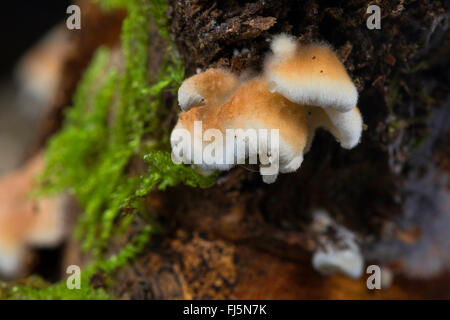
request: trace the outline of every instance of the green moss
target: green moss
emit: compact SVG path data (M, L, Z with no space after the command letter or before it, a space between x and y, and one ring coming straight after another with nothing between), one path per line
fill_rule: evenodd
M51 285L36 284L16 286L8 291L10 297L44 299L77 299L86 298L101 299L111 297L103 290L94 290L89 284L90 277L100 269L110 273L134 258L147 242L152 229L149 224L124 248L116 255L106 258L106 251L113 236L122 232L132 221L135 216L145 214L139 200L155 188L163 189L182 183L194 187L207 187L213 183L214 177L206 178L195 173L191 168L174 164L170 158L168 140L168 129L161 126L162 109L170 107L164 105L163 94L169 90L174 92L184 77L183 67L170 41L165 13L168 7L163 0L152 0L108 1L102 0L101 5L106 8L125 6L129 14L122 25L122 51L125 61L123 70L117 70L110 61L108 49L99 49L79 85L73 100L73 106L68 109L62 130L49 141L46 153L46 167L40 179L41 188L40 193L55 193L68 190L75 196L84 210L77 224L76 235L81 241L83 250L92 256L92 261L83 271L81 291L67 289L64 281ZM160 34L168 43L165 58L155 83L149 85L147 69L150 19L152 14ZM143 159L148 165L148 171L140 176L132 176L126 168L134 156ZM124 207L134 209L132 215L120 215Z
M150 132L155 142L167 141L167 131L161 128L158 109L162 106L162 98L164 90L173 89L179 84L183 76L183 69L169 42L167 57L161 68L157 83L150 86L148 82L147 65L147 54L149 22L150 12L155 15L163 34L169 31L162 26L164 11L168 8L160 1L133 0L125 2L129 14L122 26L122 49L126 65L122 74L107 66L107 54L104 48L99 51L81 83L74 99L74 106L69 110L63 130L51 139L46 156L47 164L42 180L48 191L61 191L67 188L75 195L85 210L78 223L77 234L83 241L83 249L92 253L98 258L104 251L113 232L120 210L135 193L141 183L139 178L129 176L126 171L126 167L133 155L141 157L152 148L161 147L161 143L143 143L142 137ZM92 89L105 72L106 78L94 93ZM107 124L111 117L115 118L113 124ZM182 180L189 184L189 180Z
M101 8L106 11L109 10L120 8L126 8L128 0L93 0L93 2L100 4Z
M215 176L204 177L198 174L189 167L182 165L174 164L169 153L158 151L154 151L144 156L144 159L149 166L147 175L142 177L140 187L136 192L136 196L140 197L146 195L157 185L159 190L164 190L168 187L173 186L183 183L188 186L206 188L212 186L215 180Z
M108 291L108 287L95 289L90 285L91 277L100 270L104 271L107 276L137 256L148 242L151 231L151 226L145 226L139 235L132 242L128 244L117 253L104 260L98 260L93 262L81 271L81 282L80 289L68 289L66 281L62 281L55 284L49 284L40 278L34 276L30 277L23 283L10 285L0 284L0 296L7 299L54 300L104 300L114 298Z

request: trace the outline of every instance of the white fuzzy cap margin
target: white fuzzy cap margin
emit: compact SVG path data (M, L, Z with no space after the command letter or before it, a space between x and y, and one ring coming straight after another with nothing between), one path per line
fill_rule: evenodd
M297 49L297 44L295 40L292 36L285 34L281 34L274 36L274 37L271 43L271 49L276 57L282 59L288 59L292 57L295 53Z

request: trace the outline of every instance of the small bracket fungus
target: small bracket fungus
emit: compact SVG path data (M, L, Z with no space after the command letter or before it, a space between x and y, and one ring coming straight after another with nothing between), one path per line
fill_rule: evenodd
M29 194L32 190L34 176L43 166L43 160L39 157L32 160L24 169L10 174L2 178L0 182L0 274L7 277L13 277L20 274L28 247L52 247L58 245L62 240L65 234L64 209L66 201L65 196L60 196L52 198L48 198L33 199Z
M342 274L354 279L360 278L362 274L363 264L363 260L360 251L353 248L335 250L333 247L328 246L323 250L314 252L312 263L315 270L325 275Z
M227 101L238 87L239 83L238 79L234 75L227 71L222 69L208 69L208 70L193 77L186 79L179 88L178 95L178 101L180 106L183 111L188 111L191 107L196 106L205 105L206 103L213 104L219 104Z
M325 211L319 210L314 213L313 230L318 236L320 246L314 253L312 259L313 268L322 274L326 275L337 274L342 274L352 278L360 278L363 272L364 260L358 245L354 234L349 230L333 221ZM328 235L330 229L334 231L334 236L332 240Z
M333 135L344 149L351 149L357 145L361 137L363 124L362 118L359 109L355 107L349 111L344 113L328 108L324 109L319 107L308 106L307 111L309 127L308 138L308 142L306 151L308 151L312 143L315 133L318 128L323 128Z
M269 55L265 63L265 73L270 85L270 90L280 93L292 101L307 106L308 110L310 129L308 137L308 151L312 142L315 130L321 127L333 134L344 149L350 149L356 146L359 142L362 132L363 121L359 110L356 106L358 98L357 90L347 73L344 66L328 45L322 44L313 44L300 47L293 38L285 35L277 35L270 46L274 54Z
M318 106L325 108L331 108L343 112L349 111L356 106L358 98L358 93L356 88L346 71L343 65L335 54L327 44L312 44L304 46L299 46L294 39L282 35L275 37L271 44L273 54L269 55L265 63L265 73L271 85L271 90L280 93L292 101L300 104Z
M221 104L216 101L199 106L181 114L179 121L171 136L173 155L176 161L185 163L194 164L205 172L212 170L228 170L235 164L244 164L246 158L253 159L250 163L256 164L257 157L261 162L261 172L265 182L272 182L277 176L279 172L291 172L297 170L301 164L307 137L307 127L305 109L291 102L281 95L272 93L267 90L267 81L262 78L254 78L240 86L228 102ZM212 140L214 145L214 154L209 153L208 146L204 147L206 141Z
M310 148L316 129L323 128L335 136L343 148L351 149L358 144L362 131L362 117L356 105L357 99L357 92L344 67L330 48L324 45L312 45L300 47L292 37L285 35L278 35L272 42L273 54L268 57L263 74L240 79L224 69L210 69L184 80L178 92L178 99L182 112L178 122L171 135L172 159L178 163L192 164L202 175L217 170L228 170L235 165L244 163L247 158L250 164L259 164L264 183L271 183L275 181L279 173L295 172L303 162L303 156Z

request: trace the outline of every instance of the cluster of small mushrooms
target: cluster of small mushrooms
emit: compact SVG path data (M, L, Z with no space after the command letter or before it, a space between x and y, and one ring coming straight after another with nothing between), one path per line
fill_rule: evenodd
M271 43L271 53L267 56L262 73L250 78L239 77L226 70L212 68L186 79L179 88L178 99L182 111L171 136L172 158L186 164L192 164L200 173L209 174L217 170L228 170L241 160L195 163L191 153L174 152L182 147L191 150L204 149L203 133L209 129L219 130L226 137L226 129L279 129L278 172L265 174L266 165L260 164L260 171L264 182L271 183L275 181L279 172L283 173L294 172L300 167L305 153L310 149L316 129L323 128L330 132L339 142L344 149L351 149L357 145L361 136L363 124L360 112L357 106L358 92L343 65L329 45L320 43L301 46L292 36L282 34L274 37ZM268 157L261 153L256 140L250 138L245 141L248 156ZM175 133L179 129L190 131L192 139L188 141L180 139ZM236 136L227 136L222 148L237 146ZM197 120L202 122L202 133L194 132L194 124Z

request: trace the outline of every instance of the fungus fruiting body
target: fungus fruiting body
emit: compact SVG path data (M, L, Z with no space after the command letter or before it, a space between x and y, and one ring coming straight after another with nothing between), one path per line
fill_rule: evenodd
M308 151L317 128L324 128L336 137L343 148L350 149L357 145L361 137L363 121L359 110L356 106L358 98L358 93L343 65L329 46L325 44L312 44L300 47L291 36L279 35L274 38L271 45L272 52L265 61L265 75L269 82L270 89L283 95L294 102L308 106L309 124Z
M51 247L57 245L63 238L65 233L64 212L65 196L49 197L35 199L30 196L32 189L34 176L43 168L43 160L39 157L34 159L23 169L5 176L0 182L0 274L8 276L14 276L20 273L28 247Z
M265 72L271 86L271 90L280 93L292 101L301 104L317 106L335 109L341 112L349 111L356 106L358 98L358 94L355 86L346 71L345 68L338 58L328 45L322 44L314 44L303 46L298 46L294 39L277 36L273 41L271 46L273 54L268 57L265 64Z
M315 133L318 128L323 128L332 134L338 141L343 148L350 149L354 147L358 144L361 137L363 122L359 109L355 107L349 111L343 113L332 109L308 106L307 109L309 129L308 136L308 150L312 143Z
M271 47L273 52L266 60L262 74L244 80L223 69L209 69L185 80L178 91L178 100L182 111L177 124L171 135L172 157L175 161L193 165L203 175L215 170L228 170L236 164L242 164L248 158L252 164L259 160L261 174L265 183L275 182L279 172L283 173L297 171L303 160L303 156L311 146L317 128L323 128L331 133L339 142L343 148L350 149L358 145L362 131L362 117L356 105L358 97L357 91L343 65L329 46L321 44L299 46L292 36L280 35L274 38Z
M207 104L219 104L224 102L230 98L239 85L239 81L235 75L223 69L208 69L208 70L193 77L186 79L179 88L178 95L178 101L180 106L183 111L187 111L192 107Z
M364 259L356 239L355 234L343 226L338 224L330 217L326 211L322 210L316 210L313 214L313 219L312 230L316 236L319 246L313 254L312 261L313 268L320 273L325 275L340 274L345 275L351 278L359 278L363 275ZM332 239L329 236L331 230L334 235Z
M315 270L324 275L342 274L352 278L361 278L363 266L363 261L361 253L352 249L348 249L336 250L331 247L327 247L323 250L321 250L314 253L312 263Z
M183 152L182 159L184 163L194 163L200 168L204 170L227 170L236 164L245 163L245 158L254 158L267 159L266 165L278 163L280 172L291 172L297 170L303 159L303 150L306 144L307 132L306 113L304 108L293 103L281 95L270 92L267 88L267 81L262 78L255 78L241 85L227 102L220 104L220 102L210 103L193 108L181 114L176 129L185 129L189 132L192 139L177 140L177 130L172 133L172 145L174 149L180 149L180 143L191 144L187 147L183 146L185 150L194 150L188 154ZM204 155L205 135L208 135L208 130L217 130L215 137L215 152L220 151L222 155L216 162L203 161L199 163L195 163L195 154ZM266 175L267 167L263 163L260 170L266 183L277 177L278 170ZM277 130L279 135L279 142L275 146L270 140L271 130ZM201 122L202 128L195 132L195 122ZM245 152L238 152L240 145ZM262 137L262 131L266 136Z

